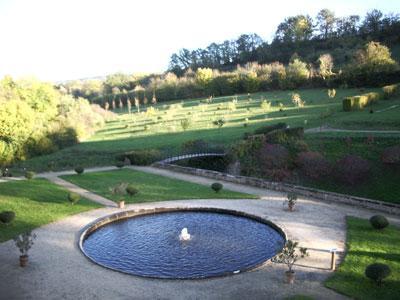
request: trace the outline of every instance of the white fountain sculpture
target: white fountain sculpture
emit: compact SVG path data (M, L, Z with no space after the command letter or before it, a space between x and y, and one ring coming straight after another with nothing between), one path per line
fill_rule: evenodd
M179 234L179 239L182 241L186 241L190 240L191 236L188 232L188 230L186 227L182 229L180 235Z

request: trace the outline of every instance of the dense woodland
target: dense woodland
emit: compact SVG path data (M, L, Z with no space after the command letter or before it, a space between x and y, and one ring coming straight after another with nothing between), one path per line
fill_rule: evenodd
M384 15L378 10L371 11L363 18L355 15L343 17L338 17L331 11L323 8L314 19L309 16L299 15L286 18L277 28L275 37L271 43L263 40L256 34L244 34L235 40L209 44L208 48L192 50L183 49L171 56L169 71L162 74L113 74L102 80L69 81L61 86L77 97L84 97L90 100L110 107L115 106L127 104L129 99L132 104L145 105L157 101L248 93L278 89L290 89L310 87L378 86L400 81L400 72L396 61L400 47L400 17L394 14ZM396 55L390 56L393 48Z
M0 81L0 166L6 166L15 160L23 160L33 156L50 153L62 148L70 146L91 135L98 127L103 125L105 120L112 117L112 113L106 111L97 105L89 103L86 99L74 97L61 92L49 83L45 83L30 79L15 81L10 77L6 77Z

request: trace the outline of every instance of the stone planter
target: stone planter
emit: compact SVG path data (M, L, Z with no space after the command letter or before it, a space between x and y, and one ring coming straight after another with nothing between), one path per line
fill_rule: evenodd
M19 258L20 266L22 267L26 267L28 263L28 255L21 255Z
M293 271L286 271L285 273L285 277L286 283L291 284L293 284L295 279L295 272Z
M125 201L119 201L118 204L118 208L123 209L125 206Z

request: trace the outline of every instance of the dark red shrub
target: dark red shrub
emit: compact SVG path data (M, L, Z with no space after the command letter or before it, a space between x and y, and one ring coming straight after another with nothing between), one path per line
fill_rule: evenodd
M360 183L368 177L370 169L370 165L368 161L358 156L354 155L348 155L343 158L337 162L336 167L336 173L338 180L345 183L352 184Z
M307 151L309 152L303 152L299 153L296 160L296 164L299 168L302 173L306 176L313 179L317 179L325 177L330 174L332 169L331 165L327 159L323 157L323 155L317 152Z
M261 148L259 152L259 159L261 166L265 171L275 169L285 169L288 167L290 155L289 157L289 151L284 147L278 144L264 144Z
M395 146L389 147L385 149L384 150L381 157L382 162L386 164L400 164L400 145Z
M273 181L283 181L289 179L291 175L291 173L289 170L285 169L268 169L263 171L265 176Z

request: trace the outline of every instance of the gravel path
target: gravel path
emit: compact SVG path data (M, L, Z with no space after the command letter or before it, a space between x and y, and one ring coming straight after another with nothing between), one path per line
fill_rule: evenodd
M255 270L223 278L197 280L167 280L147 279L111 271L92 263L84 257L77 246L80 231L87 224L99 218L121 210L113 207L106 207L75 215L39 228L35 232L38 237L30 253L30 265L25 269L18 267L18 253L12 241L0 243L0 299L171 299L282 299L291 295L304 294L319 299L344 299L344 297L324 287L322 283L330 274L330 253L325 251L335 248L343 251L345 242L345 217L349 215L368 218L375 212L346 205L340 205L300 198L298 202L296 211L291 213L284 210L282 205L285 195L277 192L231 183L223 182L226 189L259 195L259 200L186 200L148 203L127 205L126 210L161 207L214 207L239 210L269 219L285 230L289 238L300 241L301 245L310 248L310 257L300 261L300 265L296 266L296 282L292 287L283 282L285 266L268 262ZM214 180L148 167L128 167L134 169L206 185L210 184ZM390 217L391 222L400 224L400 218ZM54 180L59 172L51 175L41 176ZM86 190L85 198L89 196Z

